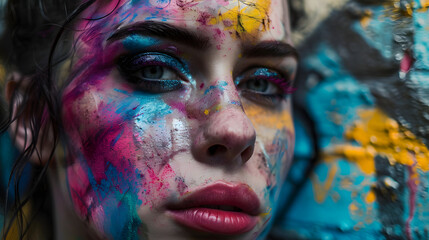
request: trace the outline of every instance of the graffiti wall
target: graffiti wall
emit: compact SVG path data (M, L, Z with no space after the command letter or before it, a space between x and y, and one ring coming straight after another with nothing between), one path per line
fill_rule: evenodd
M301 56L301 71L299 75L296 108L297 139L294 165L284 190L285 214L278 217L281 223L277 227L276 236L302 239L429 239L429 102L429 0L384 0L318 1L307 0L291 2L295 9L295 39L298 44Z

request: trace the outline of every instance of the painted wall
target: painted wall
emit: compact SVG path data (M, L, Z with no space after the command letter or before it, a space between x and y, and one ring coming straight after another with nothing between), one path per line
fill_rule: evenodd
M279 238L310 239L429 239L429 34L429 0L364 0L336 1L302 0L292 2L300 19L295 21L296 33L295 39L298 43L302 62L296 98L297 105L296 112L297 136L295 162L283 192L286 206L273 235ZM307 178L306 171L311 172ZM319 151L313 149L315 145Z

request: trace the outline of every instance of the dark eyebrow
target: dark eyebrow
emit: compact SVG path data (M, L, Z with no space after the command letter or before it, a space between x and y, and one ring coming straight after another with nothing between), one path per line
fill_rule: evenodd
M136 34L147 36L153 36L168 39L198 49L206 49L209 45L209 38L201 36L196 33L184 28L180 27L174 26L170 24L162 22L150 21L146 21L127 26L120 29L113 33L107 40L109 42L121 39L131 35Z
M246 45L244 46L243 57L286 57L290 56L295 57L298 61L299 57L297 50L291 45L290 44L279 41L265 41L259 43L255 45Z

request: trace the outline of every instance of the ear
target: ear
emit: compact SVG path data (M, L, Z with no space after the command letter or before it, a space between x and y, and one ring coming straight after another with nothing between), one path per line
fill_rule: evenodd
M26 91L26 89L30 80L30 77L23 76L17 72L13 72L7 75L6 82L5 93L6 99L9 105L12 104L12 121L9 127L9 133L15 145L21 152L26 150L34 140L32 135L34 131L32 128L30 120L30 114L23 104L27 104L23 100L23 95ZM52 131L47 131L47 136L43 137L42 133L45 128L41 127L35 150L31 153L30 162L37 165L44 165L48 161L50 153L51 153L53 144L52 137Z

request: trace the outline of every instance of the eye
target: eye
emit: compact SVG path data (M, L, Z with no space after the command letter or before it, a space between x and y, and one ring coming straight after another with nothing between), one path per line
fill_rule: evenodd
M274 106L280 102L286 95L292 93L294 89L290 85L288 78L284 77L281 73L275 70L267 68L252 68L237 77L235 81L238 88L243 96L259 104L265 105Z
M186 80L190 75L184 63L182 63L179 59L163 53L155 52L149 52L145 53L142 53L135 56L125 56L119 59L117 64L119 70L124 78L139 90L152 93L162 93L177 90L181 88Z
M173 80L179 78L175 72L163 66L155 65L151 66L148 66L144 67L139 71L137 73L142 79L153 80Z
M259 78L255 78L253 79L247 80L245 84L247 89L253 91L268 94L266 93L273 94L274 94L279 91L278 90L276 86L264 79Z

